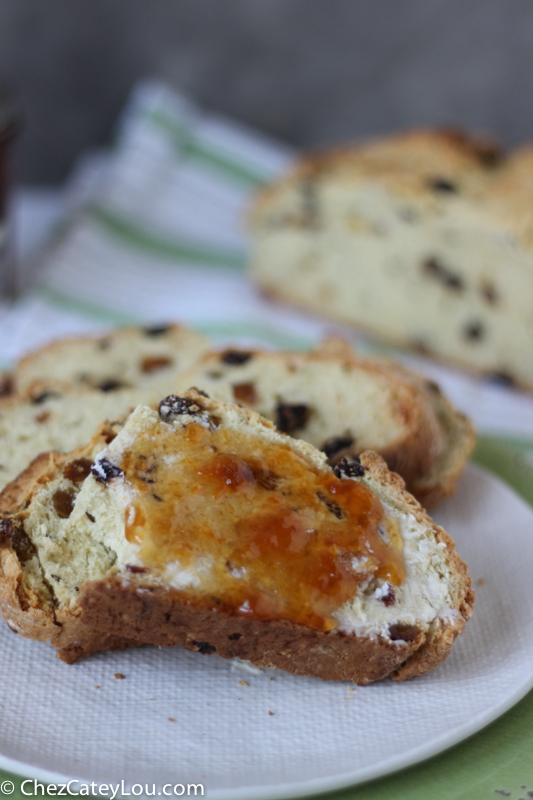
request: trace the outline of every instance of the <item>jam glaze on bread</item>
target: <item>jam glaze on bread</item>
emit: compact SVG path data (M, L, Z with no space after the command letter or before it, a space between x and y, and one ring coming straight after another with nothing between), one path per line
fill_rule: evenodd
M323 342L318 349L307 353L250 351L236 349L207 353L181 376L180 386L199 386L213 398L246 406L274 422L280 430L308 442L325 453L331 466L343 457L359 455L366 450L374 450L385 460L389 468L402 476L409 491L428 509L453 492L474 444L474 433L469 420L454 408L434 383L385 359L371 359L358 355L343 340L331 338Z
M472 612L473 595L467 568L455 552L452 540L430 518L378 456L367 452L357 461L342 460L332 469L321 452L276 430L270 422L244 408L218 402L192 391L163 399L158 411L139 405L116 436L102 448L102 434L87 447L84 456L50 456L47 471L19 478L19 492L8 486L0 498L3 537L0 605L4 617L20 634L36 639L32 610L51 607L65 638L81 640L79 624L88 636L118 637L113 646L128 646L140 642L162 645L179 644L202 653L247 659L262 667L282 668L292 673L363 684L389 676L402 680L428 671L444 660ZM90 652L92 644L78 641L79 655Z
M504 158L491 145L448 131L414 131L304 158L290 173L260 194L252 213L253 241L250 271L260 287L268 294L360 328L394 346L409 348L491 377L503 383L533 390L533 189L533 158L529 147Z

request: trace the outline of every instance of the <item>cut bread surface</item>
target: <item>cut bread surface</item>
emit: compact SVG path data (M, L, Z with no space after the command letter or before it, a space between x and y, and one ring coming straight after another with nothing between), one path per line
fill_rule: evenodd
M34 605L47 607L45 597L37 601L39 587L53 596L49 601L67 636L70 619L83 626L88 639L97 632L120 639L120 647L141 641L161 645L181 644L199 652L246 658L256 664L329 679L346 679L364 683L391 675L402 678L429 670L443 660L471 613L470 579L447 534L436 526L375 454L363 454L360 462L344 460L331 470L322 453L275 430L269 422L245 409L215 401L192 391L163 400L159 412L145 406L136 408L117 435L102 449L101 437L73 456L50 456L46 472L30 479L21 477L18 493L9 487L3 492L3 572L2 613L24 635L33 637L32 625L25 625L22 595L32 596ZM32 566L7 530L21 527L39 563ZM6 571L17 572L19 592L7 588Z
M172 378L190 365L209 346L205 337L178 324L168 324L145 327L135 326L119 328L100 335L61 339L35 351L22 358L11 376L11 393L24 393L31 390L35 382L70 384L79 387L90 387L106 392L152 384L155 379Z
M390 344L412 348L518 386L533 388L533 218L530 211L532 160L529 153L513 155L508 160L486 159L486 148L459 136L434 132L413 132L305 159L290 175L262 193L252 215L254 240L251 263L252 274L263 289L274 296L365 329Z
M28 468L0 494L0 612L9 627L24 637L52 643L59 651L58 655L69 664L97 650L122 649L141 644L122 637L93 629L82 622L74 600L85 571L109 566L109 558L100 542L82 540L80 550L71 542L62 540L61 523L71 512L73 500L81 483L88 473L93 457L116 434L112 427L105 425L93 438L90 444L67 456L57 453L45 453L36 458ZM71 558L80 570L80 580L72 586L72 595L66 603L62 599L62 590L56 591L63 581L63 570ZM82 567L85 558L88 567Z
M189 367L207 348L206 339L178 324L147 328L136 327L119 329L104 335L57 341L24 358L11 376L11 390L17 392L0 400L0 489L10 482L40 453L52 450L70 452L88 441L100 423L124 418L138 403L155 404L165 395L176 390L181 372Z
M473 429L467 418L454 409L435 384L388 361L361 357L341 340L329 339L316 350L308 353L247 351L238 349L208 353L183 374L180 381L182 387L197 386L214 398L227 402L236 402L252 409L274 422L281 431L306 441L325 453L332 465L342 456L357 455L370 448L384 458L390 469L401 474L410 490L427 508L452 492L474 445Z

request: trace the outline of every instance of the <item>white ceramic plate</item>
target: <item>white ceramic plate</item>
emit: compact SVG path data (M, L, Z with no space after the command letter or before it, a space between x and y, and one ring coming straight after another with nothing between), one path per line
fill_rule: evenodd
M246 674L216 656L203 657L180 649L145 648L116 654L104 653L70 667L55 659L50 646L20 639L6 627L0 627L0 768L56 782L76 778L99 782L156 785L156 793L165 784L202 783L210 800L292 797L331 790L382 775L432 756L482 728L519 700L533 686L533 511L502 483L479 468L469 467L456 496L442 505L434 516L456 539L458 550L470 565L477 594L474 616L447 662L433 674L405 683L383 682L362 688L275 673ZM122 681L113 677L118 671L126 676Z

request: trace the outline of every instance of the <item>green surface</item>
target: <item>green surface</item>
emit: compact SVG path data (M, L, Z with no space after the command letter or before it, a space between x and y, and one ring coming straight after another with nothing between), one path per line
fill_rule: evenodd
M358 787L323 795L331 800L486 800L507 797L511 800L528 800L533 797L533 690L512 709L482 731L444 753L412 768ZM474 454L474 460L507 481L525 499L533 505L533 442L499 437L481 437ZM20 790L21 778L0 771L0 786L4 780L12 780L16 790L8 796L21 800L24 796Z

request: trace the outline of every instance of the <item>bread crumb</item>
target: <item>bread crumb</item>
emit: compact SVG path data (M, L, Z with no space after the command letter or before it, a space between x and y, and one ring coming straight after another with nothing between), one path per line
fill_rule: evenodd
M93 689L94 688L95 689L99 689L100 687L100 685L94 685Z
M275 714L275 713L269 710L268 714L271 716L274 716Z
M276 678L271 676L270 679L272 681L276 680L274 679Z
M249 683L243 680L239 680L239 685L248 686L249 686Z
M170 717L166 718L169 720L167 721L174 722L176 721L175 718Z
M125 675L121 673L114 673L114 677L117 679L125 679Z
M348 691L352 692L355 691L355 687L350 687L349 686Z
M483 585L485 583L485 579L481 577L477 581L477 585Z

